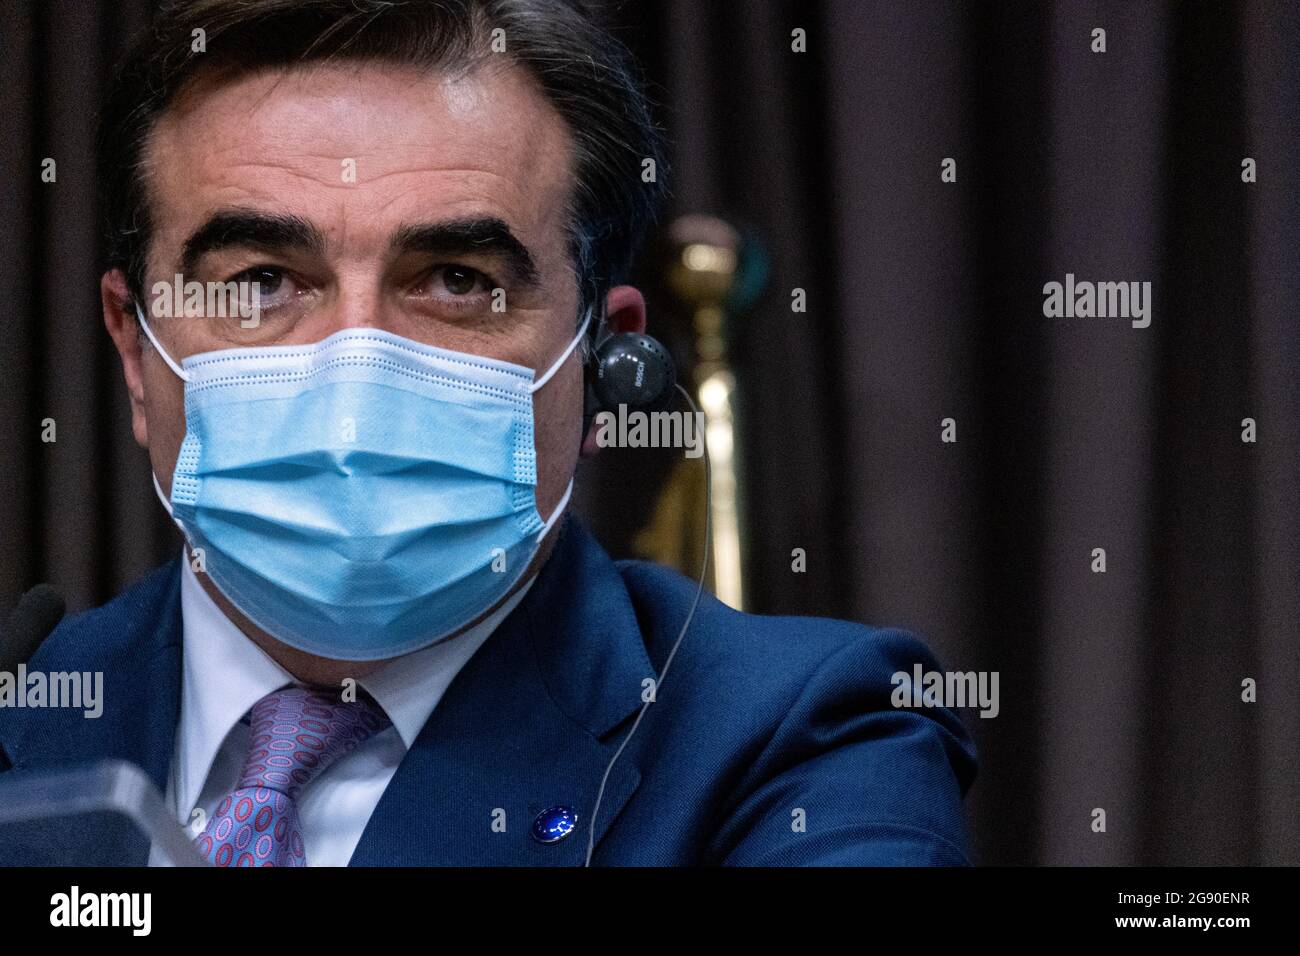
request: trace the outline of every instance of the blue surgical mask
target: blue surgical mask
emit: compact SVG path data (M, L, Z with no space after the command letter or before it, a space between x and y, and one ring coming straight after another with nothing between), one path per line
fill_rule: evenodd
M229 601L267 634L306 653L343 660L379 660L419 650L465 627L504 598L524 573L569 500L573 480L552 515L544 521L535 506L536 462L532 397L571 356L591 320L589 309L578 334L545 374L503 361L441 349L372 328L346 329L312 345L233 348L189 356L178 366L159 344L137 303L138 320L156 349L185 384L186 432L174 471L170 501L154 486L193 549L202 548L206 572Z

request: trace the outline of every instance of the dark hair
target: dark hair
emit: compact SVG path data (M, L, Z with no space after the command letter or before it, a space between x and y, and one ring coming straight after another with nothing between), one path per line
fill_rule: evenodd
M156 119L191 81L219 70L242 72L328 59L372 60L439 69L467 68L490 53L494 30L502 29L507 55L529 71L567 124L574 146L575 181L568 225L570 252L579 284L580 313L626 276L647 225L658 215L666 166L662 136L652 120L642 81L624 44L599 24L585 3L575 0L169 0L118 70L100 123L100 187L106 213L108 268L122 268L133 295L142 296L151 225L142 167L143 152ZM643 182L643 161L654 160L655 181ZM193 52L196 30L203 30L204 52Z

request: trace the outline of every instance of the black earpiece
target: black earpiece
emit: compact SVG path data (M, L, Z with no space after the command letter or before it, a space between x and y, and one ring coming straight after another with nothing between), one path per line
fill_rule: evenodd
M587 373L587 413L589 418L601 411L616 412L621 404L629 410L653 411L666 409L672 401L676 383L675 366L666 348L651 336L641 333L624 332L609 335L595 346L588 360Z

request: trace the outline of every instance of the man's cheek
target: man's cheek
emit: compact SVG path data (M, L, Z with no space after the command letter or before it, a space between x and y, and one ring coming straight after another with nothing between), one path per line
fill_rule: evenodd
M146 417L150 457L154 470L164 487L168 487L184 436L185 428L184 395L174 396L166 392L153 401L146 401Z
M574 358L574 370L568 374L557 375L546 387L534 394L534 435L537 460L539 510L545 515L560 499L573 472L581 446L581 420L582 370Z

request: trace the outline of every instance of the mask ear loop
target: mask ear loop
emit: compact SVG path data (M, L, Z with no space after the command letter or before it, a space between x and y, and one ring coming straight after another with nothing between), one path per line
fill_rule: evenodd
M174 508L162 490L155 473L151 471L151 477L154 489L159 500L173 522L188 542L188 535L182 522L174 516Z
M157 339L145 319L144 314L137 300L134 304L140 326L155 349L178 378L185 382L190 381L190 375L179 366L173 360Z
M134 304L139 323L152 345L170 368L182 381L188 382L190 378L189 374L180 368L172 359L156 338L145 318L138 300ZM155 473L151 469L151 479L157 497L173 522L184 536L185 529L182 523L175 517L172 505L162 490Z
M529 385L528 389L530 393L540 390L563 365L584 337L591 321L594 306L589 306L586 312L582 323L577 333L560 356L544 374Z
M570 500L574 486L574 479L571 478L565 491L561 499L553 511L551 515L545 522L539 533L537 541L540 543L552 529L565 510Z
M538 391L562 366L582 340L590 324L594 306L589 306L578 332L559 358L541 378L530 384L530 393ZM537 539L540 544L564 512L571 497L575 481L572 477L563 496L541 530Z

